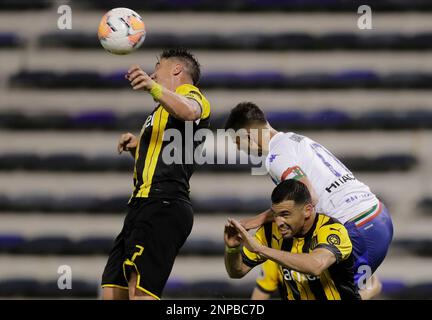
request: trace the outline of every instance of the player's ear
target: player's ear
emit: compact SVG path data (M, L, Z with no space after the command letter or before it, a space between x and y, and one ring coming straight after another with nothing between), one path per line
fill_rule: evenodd
M176 63L173 69L173 74L174 76L178 76L183 70L183 66L181 64L177 63L177 65Z
M303 211L304 209L305 218L310 218L313 212L314 208L312 204L310 203L308 203L304 206Z

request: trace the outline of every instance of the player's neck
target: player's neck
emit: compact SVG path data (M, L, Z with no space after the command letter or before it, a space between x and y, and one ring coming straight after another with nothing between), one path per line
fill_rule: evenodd
M316 218L316 214L317 214L314 210L313 212L308 220L306 220L301 234L300 237L304 237L311 229L313 225Z
M176 91L177 88L181 86L186 84L193 85L192 81L190 79L184 78L175 78L171 84L172 88L168 88L172 91Z

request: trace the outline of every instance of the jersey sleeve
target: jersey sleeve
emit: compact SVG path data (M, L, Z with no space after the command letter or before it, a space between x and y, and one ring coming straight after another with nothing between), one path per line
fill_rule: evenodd
M243 263L252 268L268 260L262 257L257 254L250 251L245 247L243 247L242 252ZM265 238L265 232L264 227L260 227L255 234L255 239L261 244L267 246L267 242Z
M278 265L274 262L270 260L268 260L262 264L262 271L261 276L257 278L256 283L259 289L264 292L269 293L271 293L277 290L279 281L280 281L280 277L279 275L280 273Z
M314 249L321 248L326 249L330 251L335 255L336 259L336 264L348 258L352 251L352 244L346 229L342 224L338 223L333 223L321 227L318 231L317 236L317 245Z
M270 152L267 159L268 167L268 171L273 181L277 184L285 180L290 179L300 179L306 175L300 166L297 155L297 143L288 139L284 140L286 141L281 142L279 146Z
M205 119L209 117L210 115L210 104L203 94L202 94L198 88L192 85L188 84L185 84L180 86L176 89L176 93L186 97L186 98L191 99L195 101L200 105L201 109L201 115L200 119Z

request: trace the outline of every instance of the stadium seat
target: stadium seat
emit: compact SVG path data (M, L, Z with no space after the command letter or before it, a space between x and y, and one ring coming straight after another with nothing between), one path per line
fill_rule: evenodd
M336 88L367 88L378 87L380 83L380 75L379 75L372 71L362 70L349 70L338 73L329 76L329 80L332 86Z
M385 279L381 281L383 286L382 291L385 296L391 296L399 293L404 290L408 287L407 284L400 280L396 279Z
M8 234L1 234L0 237L0 252L4 253L8 253L13 252L22 246L25 242L26 241L24 237L20 235Z
M421 284L417 284L409 286L403 290L395 292L389 296L393 299L407 300L406 299L420 300L431 299L432 295L432 283L419 283Z
M77 154L59 154L53 155L45 156L41 162L41 168L39 169L50 171L83 171L87 166L85 157L81 155Z
M69 31L68 33L60 32L42 34L38 40L38 45L44 48L50 48L63 47L73 49L84 49L99 48L101 47L100 43L97 38L93 35L86 33Z
M6 279L0 280L0 296L9 298L14 297L39 297L39 291L41 284L41 282L35 279L29 278L22 278L20 279Z
M33 211L50 212L52 211L55 199L49 195L43 194L39 194L35 193L26 195L25 197L20 196L18 197L9 198L9 208L14 211L23 212Z
M180 252L183 255L197 255L202 256L223 255L224 249L224 244L221 242L216 242L212 240L204 239L200 239L198 240L187 240L185 244L181 249Z
M37 169L41 170L45 164L37 154L25 153L12 153L0 155L0 170L7 170L5 171L14 170L32 170Z
M46 9L53 5L53 0L2 0L0 3L0 10L37 10Z
M100 200L98 198L93 196L87 195L71 195L67 197L59 198L52 202L51 210L55 212L66 212L70 213L79 212L94 212L93 208L96 207L96 203Z
M93 282L73 278L72 285L72 289L67 289L61 290L59 289L57 281L49 281L41 282L37 289L37 296L41 298L92 298L92 299L96 298L98 293L99 283L95 281Z
M397 239L393 240L392 246L398 247L418 256L431 257L432 255L432 239L426 239Z
M431 197L427 197L423 199L418 203L418 207L424 215L432 216L432 199Z
M116 114L112 111L86 111L72 116L72 125L78 129L83 130L87 129L112 130L117 128L116 124L117 122L117 118Z
M110 237L88 237L90 238L85 238L78 241L74 244L73 251L77 254L91 254L89 255L96 254L108 254L112 248L114 242L114 238Z
M73 250L73 242L69 238L62 236L42 236L37 238L31 239L24 243L17 252L34 255L57 255L70 254Z
M16 48L21 47L24 43L23 39L21 39L18 35L11 33L0 32L0 49L5 48Z
M357 49L362 46L360 46L360 39L357 35L350 33L333 33L327 34L322 36L318 38L317 45L318 48L330 50L333 49L342 49L346 50L351 49Z

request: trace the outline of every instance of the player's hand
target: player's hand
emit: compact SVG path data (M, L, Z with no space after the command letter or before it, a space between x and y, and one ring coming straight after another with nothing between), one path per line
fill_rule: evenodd
M137 90L142 89L149 91L153 86L155 82L151 78L148 74L141 69L138 65L135 65L130 68L125 76L126 79L129 80L133 90Z
M250 252L259 254L260 250L261 252L262 245L256 241L254 237L248 233L248 232L239 222L234 219L231 219L231 223L235 228L240 235L241 238L243 242L243 246L247 248Z
M242 239L239 233L235 227L231 222L231 219L228 219L228 221L225 226L224 233L224 239L226 246L232 248L240 246L242 242Z
M120 154L124 151L130 151L136 148L138 143L138 140L136 136L135 136L131 133L126 133L121 135L119 140L117 149L119 154Z

